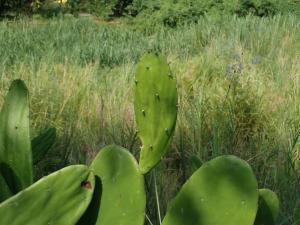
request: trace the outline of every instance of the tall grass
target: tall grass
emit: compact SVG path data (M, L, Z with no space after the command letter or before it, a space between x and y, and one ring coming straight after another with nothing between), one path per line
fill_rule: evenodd
M252 166L259 179L260 187L268 187L276 190L281 200L281 212L280 225L289 225L294 223L292 213L296 202L300 200L299 142L300 124L300 43L299 20L294 15L266 18L206 17L197 24L178 28L174 30L159 27L151 28L154 32L146 34L132 27L120 24L106 25L90 19L25 20L13 22L5 21L0 23L0 105L12 79L21 78L25 80L30 90L32 133L32 137L45 127L54 126L58 128L59 138L53 150L43 162L38 166L39 176L68 164L77 162L89 163L103 145L114 143L127 147L138 157L139 141L135 139L132 87L135 64L140 56L147 50L155 50L167 55L171 68L177 76L179 93L179 117L175 136L169 154L156 169L156 183L152 172L147 176L147 189L149 198L147 214L153 224L159 224L155 194L157 189L161 212L164 216L167 204L194 170L190 162L190 157L196 154L203 162L221 154L235 154L248 161Z

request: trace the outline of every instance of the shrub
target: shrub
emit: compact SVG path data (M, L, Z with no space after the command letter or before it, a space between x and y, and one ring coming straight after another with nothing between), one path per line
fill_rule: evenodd
M132 2L132 0L69 0L68 2L68 6L70 10L71 13L85 12L105 18L119 17L124 15L126 12L128 4L129 6Z
M274 3L270 1L260 1L256 2L252 0L240 0L238 7L235 11L235 13L239 16L245 16L251 14L253 15L262 17L273 16L278 12L278 10Z
M199 20L199 18L205 14L205 9L204 9L192 1L161 1L159 0L148 2L141 0L135 0L130 7L130 15L137 16L139 24L144 24L149 27L149 26L162 25L168 27L174 28L181 25L195 23ZM151 21L149 21L149 17L151 17Z
M34 0L0 0L0 15L4 15L8 13L13 11L14 12L24 12L29 13L31 10L31 5L33 1Z

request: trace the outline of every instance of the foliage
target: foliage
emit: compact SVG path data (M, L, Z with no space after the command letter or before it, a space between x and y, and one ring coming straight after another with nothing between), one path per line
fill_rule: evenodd
M270 1L257 1L259 2L252 0L241 0L239 5L238 9L235 10L235 13L239 16L245 16L249 14L253 14L253 15L262 17L267 16L274 16L278 11L278 10L275 5L275 4Z
M17 193L0 204L0 217L2 222L7 224L11 220L13 225L32 224L41 225L54 223L58 225L66 224L73 225L83 222L92 225L113 225L117 223L140 225L144 224L146 200L143 175L149 172L164 156L169 148L170 141L173 134L177 116L177 93L176 82L165 59L157 53L147 53L139 63L135 80L135 109L138 127L143 135L140 136L146 148L141 148L141 154L139 165L132 154L125 149L115 146L109 146L101 150L89 168L83 165L73 165L51 174ZM187 181L173 201L161 225L177 224L200 225L204 223L208 225L221 225L225 223L229 225L252 225L258 215L257 225L263 225L265 221L273 221L269 224L275 225L279 210L279 202L275 193L266 189L259 192L256 178L249 164L238 157L228 155L218 157L202 165ZM22 81L18 80L13 82L0 118L8 118L6 122L16 125L10 116L18 114L25 114L25 119L21 117L21 125L29 121L28 108L28 95L26 87ZM10 132L9 127L0 132L16 140L16 144L25 146L23 139L28 140L29 127L25 125L26 132ZM32 157L31 150L23 149L11 149L7 156L22 153L27 158ZM7 157L2 159L12 171L27 163L22 161L12 164ZM264 205L258 209L259 193ZM16 100L24 98L19 107L16 103ZM14 215L25 211L29 213L22 213L16 220ZM32 172L32 168L25 168L24 173ZM32 217L32 212L39 212L38 216ZM1 144L5 147L6 140L2 139ZM11 111L9 107L14 107L16 111ZM163 120L158 119L161 112ZM157 119L154 129L151 128ZM44 146L44 141L38 143ZM8 188L4 183L4 189ZM43 134L41 139L45 139ZM151 144L149 148L148 140ZM159 212L159 221L161 217ZM95 188L99 189L94 192Z
M0 0L0 15L5 14L9 12L15 12L13 11L20 13L20 12L24 12L26 13L30 12L31 5L34 0Z
M66 3L69 9L72 13L85 12L93 14L101 17L107 19L109 19L113 17L118 17L122 16L127 12L126 7L132 3L132 0L70 0Z
M137 157L140 141L134 141L135 132L131 85L135 85L133 73L137 59L148 49L155 49L167 55L171 68L177 76L179 100L180 104L176 131L171 146L171 150L155 169L156 186L154 180L154 171L147 175L147 214L154 224L158 224L155 185L157 188L161 214L165 214L168 204L191 174L191 166L186 159L195 153L202 163L221 154L235 154L249 162L258 178L259 185L275 189L281 200L281 212L278 224L289 225L294 223L292 213L299 195L299 174L295 173L292 160L294 153L299 152L299 144L291 134L291 127L299 128L299 96L298 37L299 33L297 16L277 15L272 18L259 18L250 15L244 18L210 15L197 22L179 29L153 28L151 35L134 31L135 27L126 26L121 23L99 26L98 21L84 18L76 19L72 18L45 20L22 20L14 22L3 21L0 25L0 65L0 100L1 104L12 79L21 78L25 80L30 90L31 120L31 131L34 137L49 125L57 127L58 135L56 146L39 165L44 169L43 176L68 164L88 163L93 159L100 148L108 143L115 143L126 147ZM232 72L235 68L238 81L237 97L231 91L227 96L230 74L227 70L229 66ZM236 133L233 124L239 124L240 132ZM238 123L255 120L255 125ZM239 113L232 113L232 109L241 109ZM241 62L242 72L237 71ZM252 110L246 110L252 105Z
M156 24L162 24L165 26L174 28L174 27L185 24L196 23L203 18L203 15L209 14L222 15L226 14L231 15L246 16L250 14L261 17L266 17L273 16L279 12L282 6L279 6L279 2L275 0L235 0L224 1L222 0L210 0L202 1L198 0L194 1L189 0L185 1L181 0L169 0L167 1L157 0L152 1L136 0L130 6L130 15L137 15L137 23L142 24L146 24L147 27ZM148 17L152 19L152 23L147 22ZM287 7L288 3L285 4Z

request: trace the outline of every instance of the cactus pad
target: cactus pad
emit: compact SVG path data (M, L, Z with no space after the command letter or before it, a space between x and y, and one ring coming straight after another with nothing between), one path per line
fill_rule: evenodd
M90 172L86 166L80 165L67 167L47 176L10 198L0 204L0 220L1 224L18 225L73 225L77 222L88 206L92 197L94 185L94 175Z
M279 213L279 200L276 194L272 191L268 189L260 189L259 192L259 205L257 214L255 222L255 225L276 225L276 221Z
M135 113L138 132L138 135L142 142L140 158L140 169L143 174L146 173L158 163L165 154L167 150L175 128L177 113L177 98L176 79L172 74L165 58L152 53L148 53L143 56L138 64L135 77L134 100Z
M249 225L253 225L257 209L258 195L257 186L257 182L250 166L245 161L233 156L220 156L206 163L192 175L192 176L184 185L179 193L172 202L164 219L161 225Z
M108 146L101 150L91 165L91 169L96 177L100 177L102 184L102 188L101 205L99 201L100 197L94 195L92 202L94 206L87 211L88 216L84 215L83 224L94 225L144 225L144 215L146 200L144 188L144 180L138 169L138 165L135 159L127 150L117 146L111 145L113 146ZM98 205L94 203L98 201Z
M18 186L13 188L17 192L31 185L33 180L32 175L32 162L31 147L29 129L29 108L28 91L23 81L19 80L14 80L11 85L3 106L0 116L0 167L3 177L7 178L12 176L17 179L13 182ZM8 170L13 170L11 174L5 174Z

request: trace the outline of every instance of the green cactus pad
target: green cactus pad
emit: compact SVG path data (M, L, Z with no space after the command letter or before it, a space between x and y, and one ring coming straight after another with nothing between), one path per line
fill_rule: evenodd
M259 192L259 205L257 214L255 222L255 225L276 225L276 221L279 213L279 200L276 194L272 191L268 189L260 189Z
M192 176L183 186L179 193L171 203L166 215L161 225L253 225L258 205L258 199L257 182L250 166L244 161L234 156L220 156L206 163L192 175Z
M56 139L56 129L54 128L50 128L46 130L38 136L34 138L31 142L32 150L33 164L36 164L43 159L49 150L53 145Z
M135 79L134 98L135 96L134 104L138 135L142 142L140 158L140 169L143 174L147 173L152 168L160 161L167 151L175 127L177 115L177 98L176 79L172 74L165 58L152 53L146 53L141 59L137 67Z
M94 186L94 176L85 165L76 165L67 167L47 176L10 198L0 204L0 224L19 225L75 225L88 206L92 198Z
M121 147L112 145L113 146L108 146L102 149L93 162L91 168L96 177L101 177L102 188L101 205L100 202L100 196L94 196L92 201L93 207L90 208L83 217L81 224L86 225L144 225L144 217L146 201L143 176L139 173L138 165L134 157L125 149ZM100 189L101 185L98 185Z
M31 185L33 180L32 175L32 162L31 147L29 129L29 108L28 91L23 81L19 80L14 80L11 85L3 106L0 116L0 166L2 169L2 175L6 178L11 176L11 174L4 174L7 170L2 168L3 166L12 170L13 174L16 180L13 182L19 186L13 188L17 191L17 192Z

